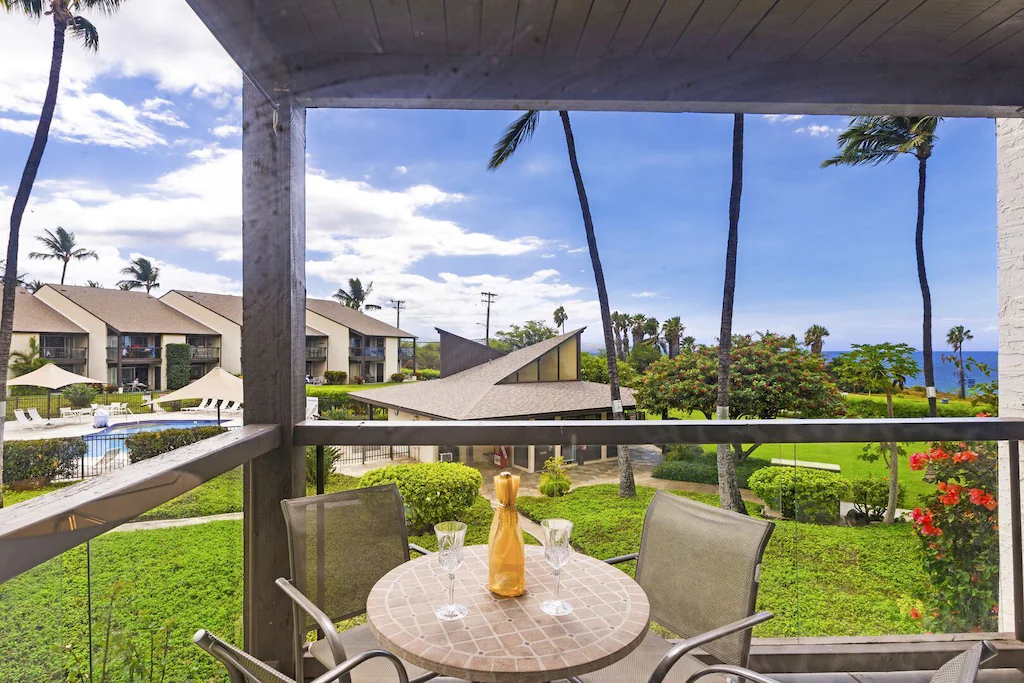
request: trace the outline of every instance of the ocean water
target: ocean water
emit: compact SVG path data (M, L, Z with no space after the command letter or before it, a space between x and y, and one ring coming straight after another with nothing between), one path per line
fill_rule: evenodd
M937 390L944 392L956 392L958 388L958 378L955 367L951 362L942 363L942 355L952 355L947 351L938 351L933 354L934 358L935 380ZM964 351L965 362L969 356L981 363L987 364L991 370L989 378L976 369L966 373L968 392L973 382L983 382L997 379L998 363L998 355L996 351ZM922 373L912 378L908 378L907 386L925 386L924 377ZM919 366L923 366L923 353L917 351L913 355ZM831 358L840 355L845 352L831 351L824 351L823 354Z

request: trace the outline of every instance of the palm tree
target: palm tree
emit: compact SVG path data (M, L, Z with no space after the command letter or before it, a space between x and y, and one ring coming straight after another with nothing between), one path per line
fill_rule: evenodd
M102 285L97 281L91 280L87 280L87 286L91 288L102 288Z
M49 77L38 124L14 200L12 209L3 284L2 308L0 312L0 358L9 359L13 326L17 280L17 262L21 224L45 150L55 110L64 51L66 33L70 30L73 36L79 39L87 50L96 51L99 45L98 31L94 25L75 12L81 9L93 9L110 14L119 8L121 0L12 0L0 0L0 7L10 12L17 12L37 20L45 16L53 17L54 30ZM0 417L0 487L2 487L3 440L4 418ZM0 396L6 396L7 389L6 373L0 373ZM4 505L0 499L0 509Z
M43 287L45 283L37 279L32 281L25 283L25 286L29 292L34 293Z
M821 355L823 346L824 338L830 335L829 331L823 326L814 324L805 332L804 341L805 346L809 347L813 355Z
M965 342L974 339L971 331L962 325L958 325L951 328L947 333L946 342L959 357L957 367L959 382L959 397L962 399L966 397L966 388L965 369L963 355L963 347Z
M130 290L145 288L147 295L152 290L160 287L158 280L160 269L156 267L147 259L143 257L137 257L132 261L131 265L122 269L121 273L130 278L117 282L119 289Z
M662 327L662 335L667 346L667 352L670 359L674 358L680 353L681 339L682 335L685 330L685 325L682 325L680 316L676 316L665 321Z
M623 351L623 333L625 326L625 315L615 310L611 315L612 330L613 332L616 358L621 361L625 359Z
M643 326L643 334L645 339L655 345L659 344L658 343L660 324L656 317L647 317Z
M42 358L40 352L36 337L30 337L28 341L28 349L23 351L15 351L11 352L9 365L12 376L17 377L27 374L37 369L51 361Z
M680 350L689 352L693 350L695 346L696 342L696 337L687 335L683 337L681 341Z
M742 191L744 118L742 114L734 114L732 160L732 180L729 205L729 226L727 242L726 263L718 355L717 390L717 420L729 420L729 400L732 335L732 324L735 294L738 244L738 229ZM737 481L734 457L729 444L718 444L717 457L720 503L723 508L746 515L746 509L741 497Z
M35 238L47 248L47 252L33 252L29 254L29 259L50 260L59 260L63 262L60 284L64 284L68 264L72 259L79 261L90 259L98 260L98 254L94 251L78 247L74 233L70 233L58 225L55 233L45 229L46 236Z
M932 338L932 305L924 258L924 228L927 163L937 140L936 131L940 117L861 116L852 119L848 128L838 136L839 154L822 162L823 167L838 165L857 165L890 163L904 154L910 154L917 158L918 166L917 211L915 238L917 270L923 305L923 341L922 348L930 416L935 417L937 413L935 390Z
M635 349L638 346L643 342L645 333L645 328L647 321L647 316L643 314L635 314L630 317L630 324L632 340L632 344Z
M26 278L28 277L26 273L18 274L17 273L15 281L16 286L26 286ZM0 259L0 270L2 270L6 273L6 259Z
M365 303L373 289L373 283L371 282L364 288L359 278L349 278L348 283L349 287L348 291L339 288L333 297L344 303L347 307L357 310L379 310L382 308L378 305L370 304Z
M579 167L569 113L565 111L559 112L567 147L567 152L576 187L586 234L600 308L609 379L612 414L614 420L624 420L621 399L617 357L607 290L599 254L594 226L582 175ZM495 170L513 155L520 145L532 136L540 117L540 111L527 111L508 127L504 136L496 145L488 166L489 170ZM636 494L632 467L627 446L619 446L617 457L619 472L619 496L634 498Z
M565 324L568 318L563 305L554 310L553 319L556 328L561 327L562 333L565 334Z

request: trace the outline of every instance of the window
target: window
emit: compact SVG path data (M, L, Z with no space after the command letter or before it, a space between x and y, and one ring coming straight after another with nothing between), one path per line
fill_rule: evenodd
M555 381L559 380L559 350L557 347L547 352L540 358L539 365L539 380L543 382Z
M190 364L189 373L190 380L194 381L203 377L205 373L205 366L200 363L194 363Z
M574 336L558 346L559 379L563 380L579 380L578 365L579 354L578 343L578 337Z

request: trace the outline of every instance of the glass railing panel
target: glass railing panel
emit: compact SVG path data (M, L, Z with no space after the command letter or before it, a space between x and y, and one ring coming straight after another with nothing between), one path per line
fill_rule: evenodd
M75 631L74 618L81 618L84 625L85 608L82 602L70 599L69 586L64 577L65 557L69 558L67 565L76 567L83 565L84 553L76 550L53 559L22 574L0 585L0 681L53 682L88 680L88 663L87 652L65 650L65 634ZM68 611L69 602L75 606ZM69 674L87 677L73 677Z

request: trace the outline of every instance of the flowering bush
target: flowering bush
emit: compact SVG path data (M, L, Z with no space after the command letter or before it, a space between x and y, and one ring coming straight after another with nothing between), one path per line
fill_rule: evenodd
M921 503L911 514L915 530L923 546L925 567L931 577L934 604L910 610L912 618L923 620L928 628L945 632L996 631L997 622L999 553L996 492L999 479L995 445L983 443L933 443L929 452L913 454L908 461L912 470L926 470L926 479L935 483L936 491L921 498Z

